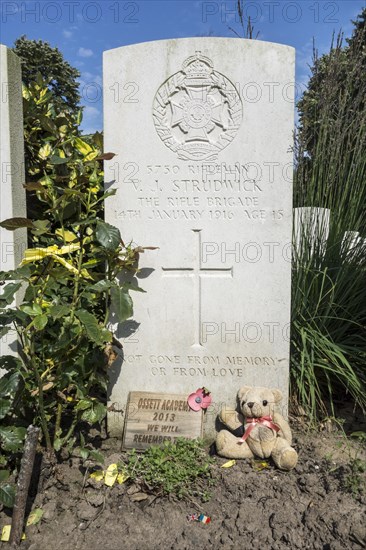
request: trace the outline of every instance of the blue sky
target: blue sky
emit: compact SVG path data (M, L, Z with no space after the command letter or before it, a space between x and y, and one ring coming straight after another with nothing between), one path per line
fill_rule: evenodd
M80 80L84 113L83 128L86 133L102 129L102 52L112 48L151 40L206 35L234 37L231 27L240 32L240 26L236 20L235 10L236 0L107 0L97 1L71 0L13 1L1 0L1 42L10 47L16 38L24 34L31 39L41 39L60 49L68 62L82 72ZM320 53L327 51L334 31L343 30L345 36L350 36L352 29L351 19L355 19L365 5L366 0L245 0L245 17L251 16L255 32L259 32L259 39L291 45L297 49L297 72L298 94L305 87L308 78L314 40Z

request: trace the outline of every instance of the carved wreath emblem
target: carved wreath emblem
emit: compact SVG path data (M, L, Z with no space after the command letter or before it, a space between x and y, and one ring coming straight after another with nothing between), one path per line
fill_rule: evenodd
M212 161L216 159L219 152L223 149L233 140L239 129L242 119L242 102L240 96L232 82L223 75L213 69L213 63L208 57L202 56L198 50L194 55L185 60L181 71L176 73L160 86L155 96L153 106L153 117L156 130L163 143L178 155L180 160L203 160Z

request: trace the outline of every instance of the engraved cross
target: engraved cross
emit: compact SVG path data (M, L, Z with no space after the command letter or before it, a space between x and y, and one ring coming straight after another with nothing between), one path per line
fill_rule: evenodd
M202 310L201 279L205 277L212 277L233 278L233 267L229 268L202 268L201 241L201 229L194 229L193 232L195 237L196 253L195 255L196 259L195 266L191 268L168 268L162 267L163 275L165 277L192 277L194 284L194 292L193 296L194 304L194 342L193 347L202 347L202 335L201 326Z

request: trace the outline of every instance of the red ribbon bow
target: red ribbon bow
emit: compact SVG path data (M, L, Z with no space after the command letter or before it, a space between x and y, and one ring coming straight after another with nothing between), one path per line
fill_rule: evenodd
M280 431L280 427L274 423L272 417L270 416L265 416L258 418L253 418L250 417L246 418L247 422L245 426L245 432L241 439L244 441L248 438L251 432L255 427L257 424L261 424L267 427L268 427L276 432Z

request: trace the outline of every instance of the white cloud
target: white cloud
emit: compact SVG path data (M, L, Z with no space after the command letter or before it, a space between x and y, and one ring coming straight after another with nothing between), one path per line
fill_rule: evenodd
M71 31L67 30L63 30L63 36L68 39L69 38L71 38L73 34Z
M93 55L93 51L91 49L80 47L78 51L78 55L81 57L91 57Z
M90 102L94 103L99 101L102 97L102 89L103 83L101 75L92 73L88 71L81 70L81 75L79 78L79 87L81 95L85 100L86 102Z
M100 110L95 107L91 106L86 106L83 111L84 119L88 119L94 118L100 115L101 114Z

